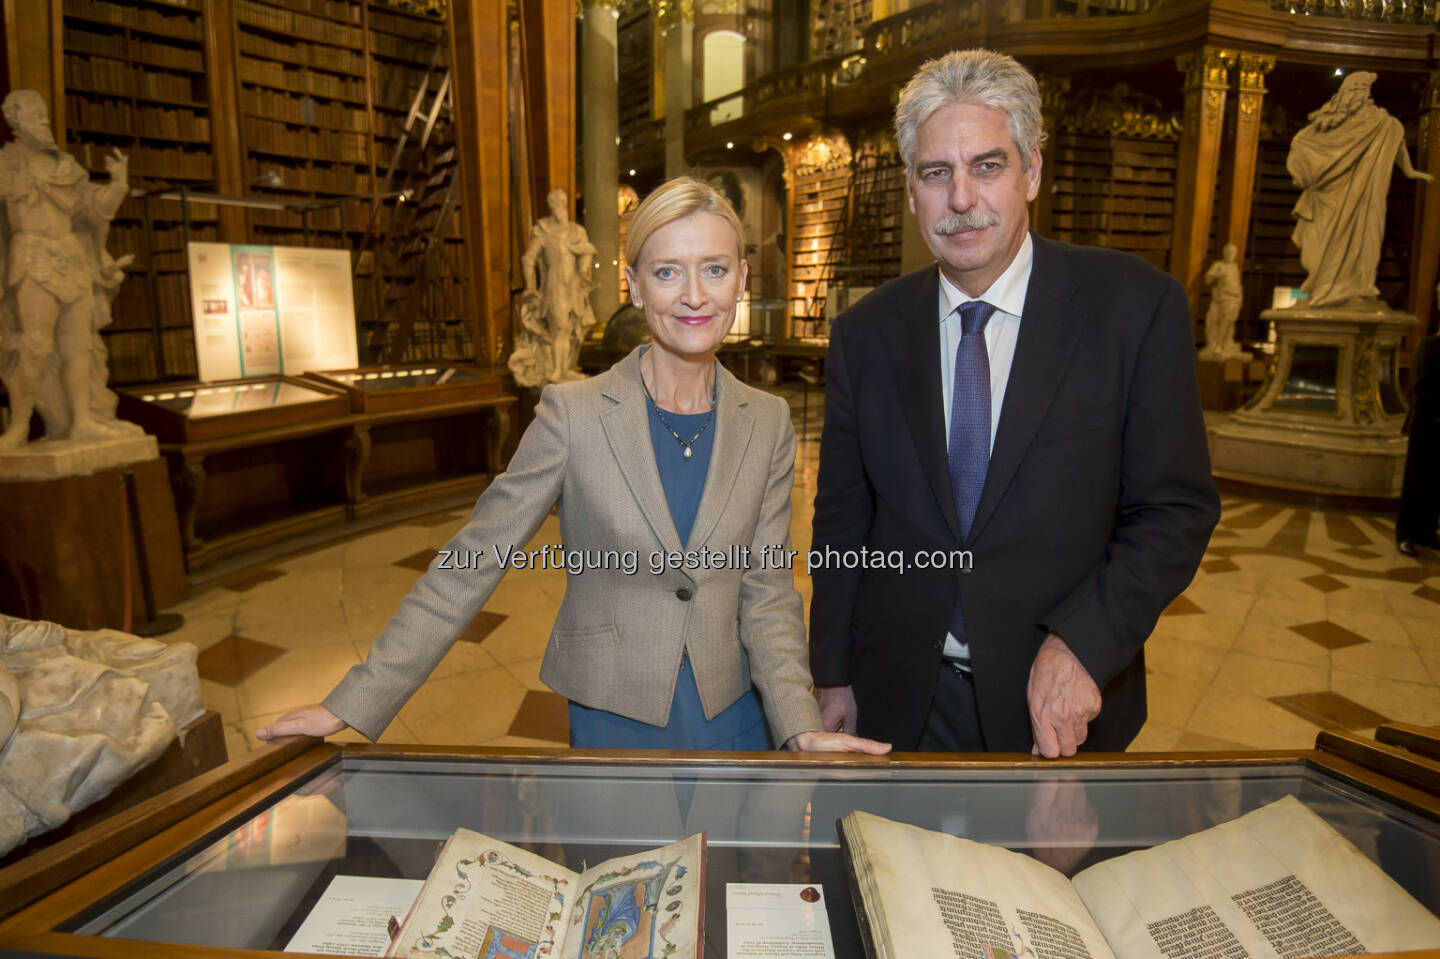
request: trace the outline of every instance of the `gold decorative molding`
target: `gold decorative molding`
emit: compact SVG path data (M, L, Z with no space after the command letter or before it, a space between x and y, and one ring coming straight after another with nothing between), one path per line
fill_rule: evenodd
M815 134L802 143L791 145L788 152L786 167L793 175L797 176L849 167L852 159L852 150L848 141L841 133Z
M693 23L695 13L693 0L650 0L652 15L657 23L663 28L679 25L685 23Z
M1052 115L1059 113L1063 107L1067 96L1070 90L1071 82L1069 76L1056 76L1045 74L1037 74L1036 78L1039 88L1043 114Z
M743 16L745 12L745 3L741 0L694 0L694 14L708 16Z
M1422 94L1420 106L1423 111L1440 111L1440 71L1430 72L1425 82L1425 86Z
M1092 135L1161 140L1177 140L1182 127L1176 114L1163 111L1161 103L1157 98L1131 90L1127 84L1121 83L1104 91L1086 91L1069 98L1064 110L1056 113L1057 125L1069 132Z
M1237 55L1234 51L1208 46L1176 57L1176 67L1184 76L1184 89L1188 91L1201 88L1223 92L1229 87L1229 70L1235 64Z
M1241 94L1253 94L1262 95L1268 92L1265 86L1265 78L1276 66L1276 57L1243 52L1238 55L1238 89Z
M1364 423L1373 423L1383 421L1385 417L1379 393L1377 367L1379 361L1376 336L1364 333L1357 341L1352 359L1353 407L1356 421Z
M586 9L593 8L608 12L614 15L619 13L624 4L623 0L576 0L577 18L583 19Z

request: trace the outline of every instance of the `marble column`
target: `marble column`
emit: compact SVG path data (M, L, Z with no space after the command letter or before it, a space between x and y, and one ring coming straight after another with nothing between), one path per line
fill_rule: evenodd
M590 297L594 315L602 326L619 306L618 258L619 222L617 201L619 186L618 163L618 107L617 42L618 0L586 0L582 13L581 34L581 82L583 91L582 142L582 177L585 215L584 226L597 251L595 276L596 286Z
M685 155L685 113L694 103L694 56L694 16L692 0L652 0L656 20L663 32L665 64L664 68L665 174L667 179L684 174L690 167Z
M1259 151L1261 109L1266 92L1265 77L1275 66L1276 58L1242 52L1238 57L1238 93L1235 132L1232 154L1231 175L1222 186L1221 231L1224 242L1235 245L1237 252L1236 261L1243 269L1250 224L1251 208Z
M1176 65L1184 76L1184 105L1173 219L1170 270L1184 285L1193 318L1200 318L1199 302L1215 197L1225 99L1229 82L1229 70L1236 60L1233 52L1209 46L1176 57Z

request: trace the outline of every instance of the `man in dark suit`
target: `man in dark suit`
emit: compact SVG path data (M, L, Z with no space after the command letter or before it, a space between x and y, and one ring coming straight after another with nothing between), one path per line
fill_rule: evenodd
M1412 371L1413 380L1410 411L1406 426L1409 436L1399 513L1396 524L1397 550L1408 556L1418 556L1420 548L1440 549L1440 538L1435 530L1440 519L1440 336L1430 336L1419 342Z
M1164 607L1189 584L1218 516L1195 371L1195 353L1185 293L1172 277L1129 255L1047 241L1028 231L1028 203L1039 192L1042 134L1037 83L1013 58L973 49L925 63L903 92L895 117L912 210L938 264L886 283L836 319L832 329L812 549L811 662L825 726L893 742L897 749L1032 751L1051 758L1079 748L1123 750L1145 721L1143 644Z

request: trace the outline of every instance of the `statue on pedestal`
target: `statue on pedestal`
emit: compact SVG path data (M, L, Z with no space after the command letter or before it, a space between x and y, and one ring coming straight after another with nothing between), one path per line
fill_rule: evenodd
M44 98L34 90L15 90L5 97L2 110L16 137L0 149L0 194L4 215L0 222L0 376L10 396L11 422L0 438L0 451L15 450L28 440L32 412L38 411L45 423L47 439L94 441L141 435L139 427L115 419L116 396L107 389L106 349L98 331L110 322L110 302L131 257L111 258L105 249L109 224L128 191L128 159L117 150L105 162L111 180L104 184L92 183L86 170L55 143Z
M1307 308L1336 305L1352 300L1378 300L1376 279L1384 230L1386 202L1392 166L1398 166L1408 178L1429 181L1431 176L1414 168L1407 152L1403 125L1372 101L1370 94L1376 74L1357 71L1346 76L1335 96L1310 115L1310 123L1294 136L1286 167L1303 192L1293 212L1297 221L1292 237L1308 275L1301 288L1308 293Z
M1211 292L1211 301L1205 320L1206 345L1200 351L1199 358L1203 360L1222 361L1232 359L1247 360L1251 357L1233 339L1235 325L1243 300L1243 291L1239 267L1236 261L1238 251L1234 244L1226 244L1222 251L1222 258L1214 262L1205 274L1205 281Z
M581 341L596 321L588 298L595 285L593 274L596 250L583 227L569 219L566 191L557 188L548 194L549 216L541 218L533 226L528 247L521 258L526 287L520 303L520 328L509 364L519 386L532 387L584 377L577 369Z

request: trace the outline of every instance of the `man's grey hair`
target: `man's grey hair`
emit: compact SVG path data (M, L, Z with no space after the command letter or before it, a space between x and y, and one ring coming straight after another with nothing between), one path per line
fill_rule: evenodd
M1023 168L1027 171L1032 153L1045 140L1038 84L1029 71L1012 57L990 50L975 48L951 52L923 64L903 89L895 113L896 134L902 157L907 167L913 169L918 130L936 111L955 104L981 105L1003 110Z
M0 109L12 129L18 128L19 119L23 108L27 105L38 105L42 108L46 106L44 98L39 92L32 89L18 89L7 94Z

